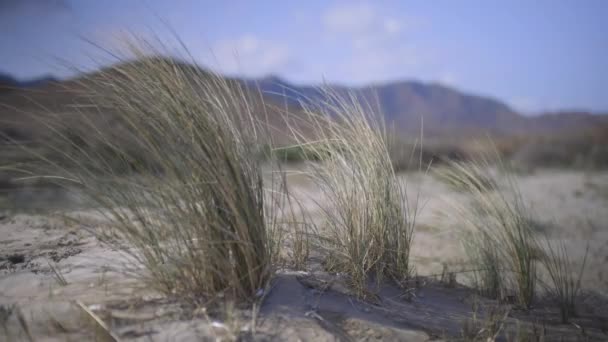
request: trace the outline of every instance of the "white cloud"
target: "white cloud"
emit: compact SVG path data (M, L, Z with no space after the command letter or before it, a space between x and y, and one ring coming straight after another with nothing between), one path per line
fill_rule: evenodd
M392 12L388 9L375 7L368 3L359 3L355 4L344 4L330 7L322 14L321 18L327 42L337 45L347 44L343 51L345 58L345 64L338 66L342 74L347 75L350 80L359 83L369 82L373 80L402 77L413 72L428 55L419 49L416 44L408 38L420 27L421 19Z
M455 85L457 83L458 79L458 78L455 73L448 71L441 73L437 79L438 82L444 85L451 86Z
M370 50L362 50L355 52L343 67L343 72L349 76L351 81L361 84L381 80L393 79L404 76L404 73L413 72L421 63L420 53L413 48L404 45L392 48L387 47Z
M400 32L403 29L402 24L400 21L393 18L386 18L383 23L384 29L387 33L391 34L395 34Z
M329 7L321 13L294 12L294 21L303 21L308 27L314 19L321 27L321 36L316 31L309 42L305 38L296 45L291 41L276 41L251 33L223 39L211 44L212 58L201 58L202 62L225 74L257 77L272 73L289 76L301 81L318 81L318 77L324 76L333 81L343 81L361 84L373 81L419 76L429 60L429 53L410 39L419 28L417 19L386 8L376 7L371 2ZM309 53L313 54L305 63L300 60ZM197 54L201 56L210 54Z
M377 19L377 14L371 6L366 4L356 4L354 5L346 5L329 8L323 15L323 23L328 30L337 33L344 33L355 34L368 31L375 23Z
M222 72L230 74L243 74L249 76L258 76L281 71L290 61L290 55L288 47L283 44L259 38L251 34L246 34L234 39L228 39L219 41L213 44L211 51L213 56L211 63Z
M251 35L246 35L234 41L223 42L224 47L229 48L234 48L241 52L245 54L250 54L256 52L260 46L260 42L255 36Z
M349 35L353 37L374 35L379 36L395 35L402 33L407 29L414 29L420 26L421 20L418 18L407 16L396 16L386 10L380 10L367 3L359 3L357 4L346 4L330 7L322 15L322 23L327 33L334 35Z

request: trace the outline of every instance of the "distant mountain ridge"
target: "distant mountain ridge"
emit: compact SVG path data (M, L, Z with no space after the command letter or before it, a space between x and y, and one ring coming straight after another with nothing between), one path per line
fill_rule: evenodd
M47 76L36 78L30 79L25 81L19 80L9 74L5 73L0 73L0 94L4 92L34 87L40 86L50 82L55 82L59 80L51 76Z
M584 112L572 112L554 113L537 116L525 116L514 110L506 104L496 99L461 92L456 89L435 83L426 83L415 81L399 81L359 87L350 87L339 85L322 86L341 96L353 96L368 103L382 114L386 122L394 126L398 132L405 134L419 133L423 123L424 135L429 136L514 135L537 134L558 134L563 131L583 130L608 123L608 116L594 115ZM51 77L46 77L22 83L7 75L0 75L0 89L7 89L0 92L0 120L11 113L2 113L10 106L19 108L25 105L24 96L34 97L35 102L55 108L53 104L64 106L71 101L70 94L76 94L78 86L82 80L93 79L97 73L83 74L72 80L58 81ZM269 102L276 106L286 106L296 110L301 109L301 104L317 106L326 98L318 86L302 85L294 85L274 75L258 79L229 78L254 91L260 91ZM188 68L197 67L180 61L179 67ZM104 73L124 65L106 67ZM129 67L136 66L138 62L127 62ZM206 70L199 70L204 74Z
M473 130L484 130L485 133L507 135L533 133L551 133L556 131L581 128L589 128L597 124L608 123L608 117L580 111L570 111L547 113L534 116L523 115L497 99L464 93L456 89L435 83L425 83L417 81L398 81L371 85L360 87L350 87L330 84L323 86L340 95L351 94L357 98L367 100L382 113L386 122L394 124L403 132L419 132L423 119L425 133L443 134L456 132L465 134ZM247 80L246 84L250 86L257 85L265 95L290 106L298 106L302 103L309 105L314 104L323 98L319 87L305 85L301 86L293 85L275 75L255 80Z

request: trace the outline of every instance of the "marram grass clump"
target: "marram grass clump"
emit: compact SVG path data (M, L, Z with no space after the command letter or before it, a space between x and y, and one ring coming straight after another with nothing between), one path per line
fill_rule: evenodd
M317 242L326 255L325 265L329 270L347 275L356 294L362 297L369 295L367 287L368 281L374 278L379 282L384 276L402 284L413 274L410 252L414 232L417 204L408 202L405 186L398 178L392 166L385 126L374 114L373 110L361 100L354 97L342 97L327 89L322 89L326 99L313 108L305 106L303 118L310 132L315 132L314 138L292 127L305 125L290 125L294 139L316 157L312 159L317 161L307 163L307 174L323 195L325 202L317 202L324 222L318 229Z
M544 246L544 252L541 258L542 263L549 279L547 286L548 293L556 303L560 310L561 322L567 324L571 318L576 316L576 304L579 297L582 286L582 277L584 272L589 250L588 245L583 259L576 271L575 270L573 261L571 258L565 243L562 241L556 243L546 239Z
M576 302L581 289L581 278L584 270L587 254L583 259L579 271L575 272L572 266L572 261L564 242L552 243L548 237L548 229L539 229L539 223L534 218L511 175L509 168L498 159L491 165L488 158L481 158L478 162L466 164L452 164L452 167L443 169L440 175L446 179L458 180L459 186L471 195L471 200L457 205L458 218L465 222L467 229L463 241L471 262L476 270L473 274L474 283L481 293L489 297L507 301L511 294L522 308L530 308L538 295L537 283L544 284L548 293L559 305L562 322L566 323L575 313ZM496 174L504 175L506 181L501 183L494 177L482 176L492 167L496 167L503 171Z
M537 267L539 246L535 236L535 230L531 223L530 214L516 185L509 177L507 172L503 172L507 179L502 185L495 177L487 176L485 171L493 167L504 167L498 159L492 166L489 158L480 158L480 161L453 164L441 171L441 178L457 181L459 188L470 195L471 200L457 204L457 216L466 226L466 233L464 237L464 243L471 262L475 266L474 281L481 292L491 297L504 299L513 294L520 307L529 308L532 304L536 295Z
M487 161L478 162L470 161L446 160L444 165L433 168L432 174L443 183L455 190L464 192L473 191L477 192L482 191L491 191L497 188L496 182L489 174L488 169L484 166L489 165Z
M182 298L206 301L227 297L237 301L253 300L263 292L274 272L273 267L280 241L279 212L285 201L284 182L275 180L265 181L255 149L260 143L263 127L257 120L255 110L262 104L237 84L192 65L161 57L148 41L137 40L126 45L135 62L123 63L85 78L82 83L85 89L73 113L55 113L47 124L54 135L47 147L58 153L58 158L51 159L41 156L44 175L81 194L107 219L108 230L98 234L106 241L129 255L137 275L165 294ZM68 128L61 119L69 114L71 120ZM271 178L281 177L279 173L273 172Z

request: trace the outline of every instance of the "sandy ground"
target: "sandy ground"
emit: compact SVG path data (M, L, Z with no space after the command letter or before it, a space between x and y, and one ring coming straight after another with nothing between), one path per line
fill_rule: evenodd
M445 267L454 272L467 269L465 254L460 242L461 225L446 209L452 201L465 200L466 195L453 191L430 176L421 174L406 174L411 200L420 194L419 204L423 207L419 215L412 255L419 278L407 291L386 285L379 289L378 301L356 301L339 276L329 274L315 266L308 273L284 269L279 271L258 311L235 309L230 319L198 310L188 311L181 304L164 299L124 274L127 258L118 251L100 243L90 232L106 228L104 221L90 211L81 209L48 210L37 213L0 212L0 340L29 340L28 333L35 340L54 341L111 340L92 323L88 310L104 322L117 340L170 341L226 340L237 333L246 340L335 341L365 340L420 341L452 338L460 335L466 322L480 325L497 304L477 296L468 288L435 280ZM562 336L567 340L577 340L583 337L599 341L608 339L608 244L608 173L546 170L518 177L518 183L542 228L551 238L567 240L572 259L582 260L587 244L590 250L583 282L585 292L581 302L581 314L574 325L559 325L556 309L541 301L532 311L510 310L507 330L515 330L517 325L532 326L542 316L548 338ZM289 180L293 190L314 214L314 202L321 194L303 178L296 176ZM83 227L63 218L65 212L82 217L87 224ZM45 194L44 201L31 202L37 206L47 201L55 208L62 206ZM458 275L458 283L467 283L466 275ZM27 205L27 201L20 197L20 204ZM21 317L28 329L22 328Z

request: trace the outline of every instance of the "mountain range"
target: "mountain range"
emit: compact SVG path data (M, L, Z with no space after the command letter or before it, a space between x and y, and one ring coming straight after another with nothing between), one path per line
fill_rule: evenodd
M560 111L529 116L518 112L505 103L493 98L464 93L456 89L435 83L425 83L417 81L399 81L387 83L373 84L361 87L350 87L330 84L322 86L340 95L363 99L383 115L386 122L393 123L402 133L417 133L423 123L425 135L459 135L474 132L495 135L551 134L568 130L587 129L608 123L608 116L584 111ZM250 80L245 83L251 86L258 86L265 95L288 106L298 107L302 104L309 105L323 101L325 96L318 86L299 86L291 84L275 76L271 76L257 80Z
M351 96L364 101L381 113L386 122L393 125L397 130L405 135L419 133L423 124L425 136L476 136L489 134L498 136L558 134L580 130L582 131L608 125L608 115L600 115L584 112L558 112L532 116L526 116L519 113L500 100L466 93L437 83L426 83L415 81L401 81L375 84L361 87L350 87L330 84L322 86L338 95ZM49 77L25 81L19 81L8 75L0 75L0 130L12 132L12 135L19 134L14 127L6 127L17 121L23 123L23 115L17 114L21 110L30 110L34 108L59 108L69 106L73 101L82 81L96 77L96 73L79 75L76 79L62 81ZM306 85L295 85L275 76L271 76L259 79L232 78L237 82L250 89L258 89L263 95L265 102L298 110L303 105L315 106L323 102L325 96L318 86ZM104 72L111 71L115 66L104 69ZM195 66L179 63L185 68ZM138 62L127 62L134 65Z
M0 95L7 92L21 89L25 89L29 88L43 85L47 83L59 81L55 77L49 76L40 77L24 81L19 80L15 78L11 75L6 73L0 73Z

